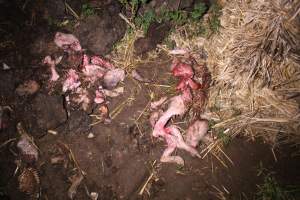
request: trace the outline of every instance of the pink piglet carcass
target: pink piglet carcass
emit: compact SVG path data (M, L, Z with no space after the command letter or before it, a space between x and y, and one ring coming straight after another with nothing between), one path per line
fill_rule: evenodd
M49 66L51 71L51 76L50 81L57 81L59 78L60 77L56 70L56 64L60 63L59 62L59 60L55 60L50 57L52 56L46 56L43 61L43 63Z
M113 64L112 64L99 56L92 56L91 58L91 62L92 64L101 66L108 69L114 69L114 68Z
M200 156L196 149L195 148L190 146L184 142L183 138L179 130L176 126L170 126L165 129L166 135L165 133L164 137L167 143L167 147L164 152L160 160L162 162L171 162L176 163L180 165L184 165L184 160L179 156L171 156L171 155L176 148L182 149L188 152L193 156L199 157L200 159Z
M192 67L188 64L180 62L178 62L172 70L173 75L177 77L192 78L194 74Z
M160 137L158 136L164 137L165 133L165 126L172 116L177 115L182 115L185 113L187 106L186 108L186 103L183 97L183 95L179 95L170 99L170 102L168 108L162 115L158 120L155 125L154 128L152 135L155 137Z
M77 51L81 51L82 49L79 41L74 35L70 34L63 33L61 32L57 32L55 35L54 41L57 46L67 51L70 50Z
M81 85L81 82L79 81L79 77L74 69L70 69L68 72L68 74L66 79L63 84L63 92L65 92L69 90L71 91L76 89L77 88Z
M94 101L96 104L100 104L104 102L105 100L104 94L103 94L101 90L96 90L95 92L95 96Z
M107 71L103 68L97 65L89 64L87 66L86 64L82 70L83 74L85 75L87 79L93 83L100 78L102 78L106 72Z
M177 115L182 115L186 112L187 108L187 105L192 99L191 93L189 89L185 89L181 95L178 95L171 98L170 101L168 108L161 116L156 123L153 130L152 135L155 137L164 136L165 132L164 128L172 116Z
M204 142L209 141L211 141L211 138L207 135L206 135L209 128L207 120L197 120L191 125L189 127L187 131L186 138L186 143L191 146L195 148L202 139Z

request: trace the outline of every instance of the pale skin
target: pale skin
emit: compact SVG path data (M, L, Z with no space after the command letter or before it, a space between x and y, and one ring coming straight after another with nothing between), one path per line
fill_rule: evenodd
M205 141L209 141L212 139L208 136L206 135L209 128L207 120L197 120L191 125L189 127L187 131L186 138L186 143L191 146L194 147L196 147L201 140L205 142Z
M196 149L190 146L185 143L182 136L180 132L176 126L170 126L165 129L166 133L164 136L165 139L168 145L168 146L165 150L160 160L162 162L171 162L176 163L180 165L184 165L184 160L179 156L173 156L171 155L174 151L177 148L182 149L188 152L193 156L197 156L197 157L201 158L199 154Z

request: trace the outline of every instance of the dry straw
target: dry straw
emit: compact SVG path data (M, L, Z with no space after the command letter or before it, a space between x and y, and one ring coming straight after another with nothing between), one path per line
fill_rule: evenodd
M220 120L213 128L224 128L230 130L226 133L234 136L237 134L242 134L253 137L262 136L266 141L276 144L283 142L300 144L300 130L299 126L300 114L299 110L300 94L300 1L260 0L252 1L228 1L222 10L222 16L220 17L221 27L219 33L214 35L207 40L205 44L205 49L208 53L208 66L214 79L214 83L210 89L209 107Z

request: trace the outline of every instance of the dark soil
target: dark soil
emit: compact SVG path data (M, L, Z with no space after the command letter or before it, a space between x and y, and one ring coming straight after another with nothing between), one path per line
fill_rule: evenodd
M150 25L148 30L145 36L137 39L134 44L135 48L135 53L138 55L146 54L145 53L155 49L157 45L158 44L162 43L162 42L168 34L169 32L171 27L170 24L166 23L162 23L160 24L155 22Z
M97 54L101 55L105 55L112 50L113 45L122 38L125 33L126 29L126 22L117 15L121 12L121 7L119 3L115 1L111 1L111 3L102 7L101 8L98 15L93 15L88 17L81 22L79 26L75 28L75 35L77 35L83 47Z
M234 164L221 156L223 164L213 155L209 154L203 159L197 159L182 151L177 152L186 162L184 167L180 167L173 164L165 164L158 162L166 143L150 136L152 130L148 121L148 113L143 114L150 100L150 93L153 92L157 98L169 92L163 87L140 83L127 76L124 82L125 91L123 95L109 100L108 108L111 113L122 103L127 102L123 109L115 115L110 124L101 123L94 126L89 126L94 120L86 112L79 110L72 110L68 113L64 104L64 96L57 92L55 87L49 85L47 70L43 69L40 63L40 59L47 54L59 53L52 41L55 28L49 28L47 23L40 22L33 25L26 23L32 19L27 12L15 18L7 12L0 12L1 20L10 23L9 30L7 26L0 27L11 32L0 42L11 40L15 44L1 48L0 91L0 105L4 110L2 117L4 126L0 126L0 199L22 200L32 198L18 190L18 174L14 174L18 157L15 139L3 146L5 141L19 137L16 128L17 122L22 122L25 128L34 138L40 152L40 159L36 167L40 176L41 190L41 199L68 200L67 191L71 184L68 178L76 172L75 168L80 168L85 174L84 180L79 186L75 199L88 199L86 188L90 192L97 192L100 200L121 199L183 199L187 200L198 199L208 200L217 199L222 195L227 199L254 199L257 192L257 185L262 183L263 177L258 175L258 171L262 166L275 173L275 177L282 186L299 185L300 181L300 158L293 155L294 150L286 146L276 150L277 163L269 146L260 141L248 141L243 138L235 138L224 150ZM103 26L109 25L110 36L102 35L96 46L92 37L99 38L98 33L103 25L95 24L99 17L92 16L87 19L93 22L83 22L88 37L84 38L84 31L78 33L83 45L91 51L101 54L107 54L115 42L119 40L125 30L123 22L112 23L107 16ZM139 72L146 78L159 85L166 85L175 81L170 75L168 67L171 61L167 56L162 55L154 62L146 63L138 67ZM41 86L40 90L33 95L18 96L15 91L18 85L29 79L36 80ZM7 3L0 1L1 5L5 5L11 11L19 13L19 1L11 1ZM58 11L52 10L47 13L58 18L71 17L63 12L58 4ZM30 35L22 43L19 38L23 38L15 27L22 22L21 29ZM148 184L142 195L138 194L151 174L155 174ZM120 9L116 3L114 7L104 12L115 12ZM2 70L2 62L11 66L11 70ZM160 41L160 35L153 34L151 40ZM78 164L71 163L70 150ZM54 163L53 158L62 158L60 162ZM112 6L111 1L107 1L103 6ZM47 133L47 130L54 130L58 134ZM34 11L36 7L28 7L28 11ZM94 134L95 138L87 138L90 133ZM104 42L105 50L100 46ZM40 32L33 31L38 27ZM10 106L11 110L3 107ZM29 51L23 48L28 47Z

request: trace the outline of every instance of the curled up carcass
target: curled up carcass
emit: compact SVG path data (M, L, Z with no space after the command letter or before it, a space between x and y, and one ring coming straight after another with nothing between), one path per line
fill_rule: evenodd
M200 140L209 139L205 136L208 130L208 122L205 120L197 120L189 127L187 133L186 140L185 142L179 130L176 126L172 125L167 125L169 120L174 116L181 116L189 109L189 105L193 102L193 98L192 91L200 90L202 85L194 80L194 73L193 69L191 65L180 61L175 59L172 64L171 69L174 76L179 78L179 82L176 89L182 93L173 97L169 100L169 104L167 110L164 112L160 110L153 112L150 118L150 122L153 127L152 135L155 137L163 137L167 144L167 147L164 152L160 160L162 162L167 162L176 163L180 165L184 165L184 160L179 156L173 156L171 155L174 151L177 148L185 150L193 156L200 157L199 153L197 152L196 147ZM151 106L152 109L157 109L167 99L161 98L160 100L152 103Z
M187 89L188 92L174 97L170 99L170 102L168 108L165 112L154 112L150 118L152 124L154 124L154 129L152 135L155 137L160 137L164 138L167 144L167 147L163 154L161 158L161 162L173 162L181 165L185 164L182 158L178 156L170 156L176 148L183 149L191 153L192 156L200 157L196 149L190 146L185 143L181 134L177 127L173 126L165 127L168 122L173 116L178 115L182 115L186 112L187 108L186 104L191 100L191 95ZM155 124L155 118L159 118Z

